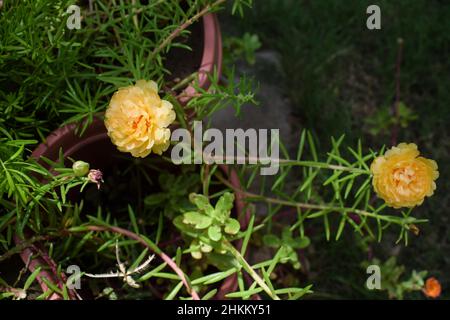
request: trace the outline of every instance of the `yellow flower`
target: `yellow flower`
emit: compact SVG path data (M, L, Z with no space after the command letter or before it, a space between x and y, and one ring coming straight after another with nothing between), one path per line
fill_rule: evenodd
M414 144L400 143L399 145L390 149L382 156L376 158L371 165L371 171L373 174L373 184L375 191L380 198L384 199L387 205L395 208L406 207L413 207L421 204L426 196L431 196L436 188L435 181L439 175L437 163L433 160L427 159L419 156L418 146Z
M176 116L171 103L165 100L159 98L157 84L153 81L138 80L135 85L122 88L115 92L105 113L105 125L108 131L108 135L121 152L129 152L135 157L145 157L152 152L160 155L169 147L170 141L170 129L167 127L174 121Z

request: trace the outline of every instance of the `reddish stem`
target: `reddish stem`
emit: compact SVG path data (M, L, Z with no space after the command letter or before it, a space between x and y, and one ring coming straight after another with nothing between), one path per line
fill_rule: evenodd
M47 292L50 289L44 280L44 278L49 282L54 283L58 288L63 289L64 284L67 280L63 274L59 278L56 263L44 252L46 251L41 249L36 245L32 244L21 251L20 256L23 262L28 266L28 269L31 273L40 267L44 270L40 271L36 278L43 292ZM64 298L58 293L54 292L46 299L53 300L61 300ZM24 243L26 240L20 238L19 236L15 235L14 240L18 246ZM68 289L69 298L75 299L76 295L73 290Z

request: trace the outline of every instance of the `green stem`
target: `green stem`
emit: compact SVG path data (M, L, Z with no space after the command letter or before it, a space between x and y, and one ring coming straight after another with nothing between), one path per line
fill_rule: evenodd
M179 89L184 87L190 83L195 80L198 75L198 72L194 72L180 81L171 88L169 89L172 91L176 91Z
M248 263L238 250L230 243L227 240L225 243L227 246L230 252L242 265L245 270L266 293L274 300L280 300L280 298L270 289L259 275L254 270Z
M187 129L188 127L188 125L185 118L185 113L183 109L180 105L179 102L174 99L172 99L173 103L172 104L177 115L178 120L179 120L182 127Z
M364 169L349 167L338 165L334 165L326 163L320 162L308 161L304 161L288 160L280 159L279 162L280 165L293 165L311 167L328 169L333 170L345 171L355 173L366 174L370 175L372 173L369 171Z
M262 163L273 162L277 162L281 166L285 166L289 165L296 166L312 167L316 168L334 170L345 171L353 173L372 175L369 170L345 166L329 164L324 162L308 161L302 161L286 159L259 158L251 157L233 157L232 159L236 161L241 161L243 160L249 163L248 166L253 166L252 162L259 163L254 165L261 165ZM211 156L206 157L204 154L205 160L215 161L219 160L225 162L230 158L225 157Z
M353 208L345 207L339 207L328 205L313 204L307 203L296 202L278 199L260 196L255 194L246 193L246 196L249 197L260 199L265 202L270 203L301 208L317 210L321 210L333 212L350 213L354 213L363 216L369 217L383 221L394 223L400 225L405 225L405 220L399 217L378 215L376 212L371 212L363 210ZM424 220L415 219L414 222L417 223L425 222L428 220L422 219ZM305 217L308 218L308 216Z
M227 0L218 0L213 3L206 6L199 12L195 15L186 21L178 27L166 38L164 40L159 46L154 49L150 56L152 58L153 58L168 45L172 42L172 40L178 36L181 32L187 28L193 23L209 12L216 7L217 7L225 2Z
M305 203L272 198L252 193L242 190L238 189L232 185L227 181L221 177L217 175L218 179L228 187L241 194L245 197L247 201L258 200L268 203L307 209L318 210L331 211L345 213L353 213L357 214L361 216L365 216L388 222L394 223L402 226L406 224L405 220L399 217L378 215L377 211L371 212L354 208L344 207L338 207L329 205ZM414 219L414 221L409 222L420 223L428 221L424 219Z

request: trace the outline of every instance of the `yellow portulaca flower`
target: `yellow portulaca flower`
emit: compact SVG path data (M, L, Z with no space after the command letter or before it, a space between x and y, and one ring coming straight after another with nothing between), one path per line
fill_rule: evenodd
M371 165L370 169L373 174L373 184L375 191L380 198L384 199L387 205L395 208L406 207L413 207L421 204L426 196L431 196L436 188L435 181L439 175L437 163L433 160L427 159L419 156L420 152L415 144L400 143L399 145L390 149L382 156L376 158Z
M153 81L138 80L135 85L122 88L115 92L105 113L105 125L108 131L108 135L121 152L129 152L135 157L145 157L152 152L160 155L169 147L171 131L168 127L175 119L176 116L171 103L165 100L159 98L157 84Z

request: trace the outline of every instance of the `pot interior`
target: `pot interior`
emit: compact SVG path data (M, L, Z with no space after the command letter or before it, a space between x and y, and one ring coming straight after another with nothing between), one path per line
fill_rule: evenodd
M60 152L64 153L64 162L66 167L71 168L73 161L81 160L90 163L90 169L97 169L102 172L104 181L99 190L96 184L89 183L81 193L79 188L75 188L67 195L72 202L83 200L83 212L90 215L95 215L99 207L117 217L123 213L127 214L128 205L134 208L142 208L145 196L161 191L158 180L160 173L164 171L177 174L180 168L164 160L158 156L150 155L144 159L132 157L130 154L121 152L113 145L108 136L102 120L96 118L81 137L75 133L75 126L64 127L57 130L49 138L46 144L40 145L32 155L37 158L44 157L56 161Z

